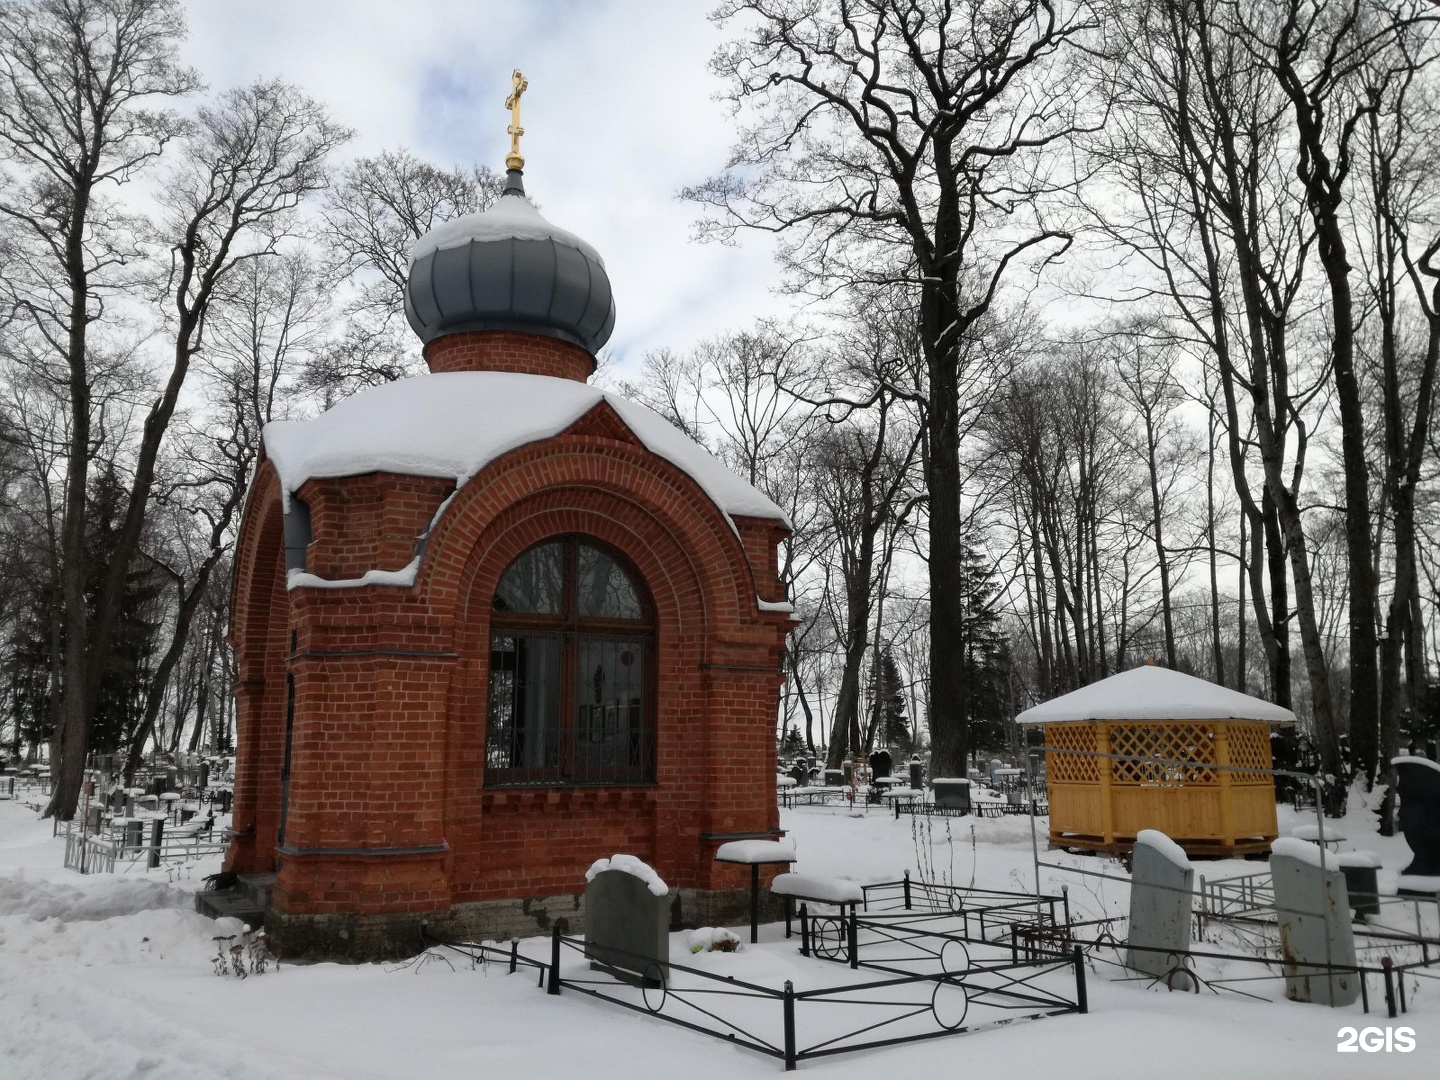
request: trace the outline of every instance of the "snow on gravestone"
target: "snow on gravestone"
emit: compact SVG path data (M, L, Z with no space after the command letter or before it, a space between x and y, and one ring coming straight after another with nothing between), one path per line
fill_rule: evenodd
M1316 965L1354 966L1356 962L1348 896L1343 875L1331 859L1322 869L1320 845L1289 836L1273 842L1270 864L1286 974L1286 994L1291 1000L1341 1006L1352 1004L1360 994L1359 974L1351 971L1332 972Z
M638 985L660 986L669 950L668 930L671 899L667 885L650 866L634 856L618 854L609 859L599 859L588 869L585 899L585 952L593 969L602 970L623 981Z
M1127 964L1132 969L1163 978L1181 964L1190 948L1194 871L1183 849L1163 833L1155 830L1142 830L1137 834L1133 854ZM1192 989L1189 976L1181 974L1171 984L1173 989Z

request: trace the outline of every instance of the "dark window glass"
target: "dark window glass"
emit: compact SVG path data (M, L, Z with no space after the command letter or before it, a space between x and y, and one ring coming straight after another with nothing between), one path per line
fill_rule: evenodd
M546 543L530 549L524 553L505 571L497 588L494 604L495 609L519 613L561 614L562 606L564 545L560 543Z
M653 616L633 575L616 557L576 536L539 545L522 554L503 574L493 604L487 727L486 782L488 786L643 782L654 780L653 681Z
M643 618L642 609L638 594L628 575L605 552L581 544L577 554L577 596L580 616L636 620Z

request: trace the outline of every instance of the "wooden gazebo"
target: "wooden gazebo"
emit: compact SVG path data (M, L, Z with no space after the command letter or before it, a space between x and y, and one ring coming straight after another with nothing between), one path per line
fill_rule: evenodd
M1052 846L1112 851L1128 849L1142 828L1163 831L1191 854L1234 854L1265 851L1277 835L1275 791L1271 768L1270 728L1295 722L1294 714L1285 708L1191 676L1155 666L1145 666L1118 674L1027 710L1017 717L1017 724L1043 728L1050 814L1049 842Z

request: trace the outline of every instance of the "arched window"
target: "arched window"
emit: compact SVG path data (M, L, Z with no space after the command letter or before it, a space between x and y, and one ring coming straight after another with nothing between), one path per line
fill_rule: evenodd
M571 535L542 543L521 554L502 574L492 605L490 682L488 698L486 786L629 783L654 781L653 610L634 573L616 556L585 538Z

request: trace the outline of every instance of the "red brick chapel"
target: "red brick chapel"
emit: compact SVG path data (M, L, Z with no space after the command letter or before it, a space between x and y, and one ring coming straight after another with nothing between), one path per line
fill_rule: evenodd
M313 420L270 423L237 545L232 626L239 704L233 830L225 869L240 875L269 875L266 933L282 955L366 959L418 952L420 924L443 936L504 938L583 922L584 872L595 859L628 852L652 864L673 890L677 926L739 920L748 903L747 868L713 861L721 842L779 835L774 787L776 706L787 617L775 550L789 530L784 512L651 411L587 384L616 315L603 260L588 243L543 219L527 199L514 145L504 193L490 210L443 223L414 246L405 307L431 373L359 392Z

